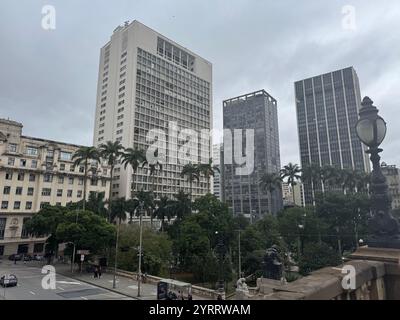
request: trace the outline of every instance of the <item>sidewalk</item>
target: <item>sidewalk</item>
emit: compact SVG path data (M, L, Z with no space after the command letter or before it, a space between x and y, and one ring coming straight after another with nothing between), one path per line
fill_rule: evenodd
M68 277L100 287L126 296L140 300L157 300L157 286L144 283L141 284L141 296L137 298L138 289L138 285L137 281L130 278L117 275L116 280L116 289L113 288L113 273L103 273L100 279L99 278L95 279L93 275L85 272L79 273L78 270L73 273L70 272L70 265L66 264L55 264L56 272Z

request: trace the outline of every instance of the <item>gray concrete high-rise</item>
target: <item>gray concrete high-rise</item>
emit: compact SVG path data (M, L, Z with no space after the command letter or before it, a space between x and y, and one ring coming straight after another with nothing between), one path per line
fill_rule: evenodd
M212 129L212 64L194 53L137 21L132 21L116 28L108 42L101 48L98 80L94 135L94 145L97 146L108 141L120 141L125 148L138 148L146 151L151 143L147 134L153 129L160 131L167 135L152 138L165 146L165 160L161 171L157 171L153 177L149 176L148 170L139 168L134 176L130 165L126 169L120 164L115 167L112 189L113 197L131 198L132 185L137 190L152 190L157 197L166 196L171 197L180 190L189 193L189 183L179 175L185 163L174 150L179 150L180 146L185 143L186 138L179 135L183 129L191 129L197 132ZM204 162L208 163L211 153L210 139L198 139L190 147L190 153L197 156L193 156L193 163ZM193 183L193 194L194 198L207 193L207 181L203 176L200 181ZM173 122L177 126L170 126ZM201 149L203 153L197 153Z
M245 138L245 129L254 129L254 170L248 174L244 175L238 175L236 169L241 166L234 161L227 163L226 159L235 157L235 142L231 143L227 139L224 132L222 176L223 201L227 203L234 215L240 214L249 215L252 219L261 217L266 214L275 214L282 209L282 190L278 187L271 195L262 189L259 182L261 177L266 173L278 173L281 167L280 158L277 101L264 90L254 92L223 101L223 124L224 130L229 129L232 133L233 140L235 141L233 131L239 129L243 130L242 140L238 143L244 146L248 142ZM241 153L238 149L236 153Z
M304 168L312 164L320 166L330 165L342 169L349 169L368 172L370 171L369 161L364 147L357 136L355 128L361 103L361 97L359 79L353 67L343 69L298 81L294 84L295 92L301 166ZM313 191L324 191L321 184L313 186L309 183L304 183L305 203L311 204Z

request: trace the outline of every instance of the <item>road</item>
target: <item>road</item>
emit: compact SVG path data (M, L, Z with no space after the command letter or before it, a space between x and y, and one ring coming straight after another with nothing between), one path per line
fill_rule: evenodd
M81 281L57 274L56 277L56 289L52 290L47 290L41 287L42 280L45 275L41 273L41 269L36 267L31 267L23 264L23 262L17 262L17 266L7 260L0 260L0 276L7 273L14 274L18 277L18 286L4 289L0 286L0 299L11 300L134 300L128 297Z

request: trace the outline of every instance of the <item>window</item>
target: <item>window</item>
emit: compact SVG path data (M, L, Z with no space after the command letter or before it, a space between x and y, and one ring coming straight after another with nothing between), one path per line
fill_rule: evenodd
M56 206L62 206L62 203L60 202L56 202Z
M44 243L35 243L34 246L34 253L43 253L44 249Z
M74 184L74 178L73 177L69 177L68 182L71 186L72 185Z
M84 173L85 169L84 166L80 166L79 169L79 171L80 173Z
M14 166L15 162L15 158L11 157L9 157L8 160L8 165L10 166Z
M62 151L60 153L60 160L66 161L70 161L72 157L72 154L70 152L66 152Z
M5 179L8 180L12 180L12 176L13 176L12 172L6 172L6 176Z
M57 192L57 197L61 197L63 193L63 190L62 189L58 189Z
M42 191L42 196L50 196L51 194L51 188L43 188Z
M45 174L43 178L44 180L44 182L52 182L53 178L54 177L50 174Z
M20 159L20 166L22 167L26 167L26 159Z
M17 152L17 144L11 143L9 143L8 147L8 151L11 152Z
M17 180L20 181L24 181L24 173L18 173Z
M35 147L29 147L29 145L26 149L26 154L32 156L37 156L38 154L38 149Z
M6 224L7 218L0 218L0 238L1 240L4 239L5 228ZM4 253L5 252L0 252L0 256L2 256ZM4 251L4 246L3 249Z
M68 198L72 197L73 190L67 190L67 197L70 197Z
M29 180L30 182L34 182L36 179L36 175L34 174L30 174L29 176Z
M60 165L60 171L64 171L65 169L65 165L66 164L62 163Z
M96 179L91 179L91 186L97 186L98 184L98 180Z
M21 202L19 201L15 201L14 204L14 210L19 210L21 206Z
M78 185L83 185L84 181L84 178L79 178L78 181Z
M25 217L24 219L23 217L23 222L21 234L21 238L23 239L27 239L29 237L29 233L28 233L26 228L26 224L30 219L29 217Z
M30 187L29 186L27 193L28 196L33 196L34 192L34 188Z
M32 203L33 202L30 201L26 202L25 210L26 209L27 210L31 210L32 208Z
M64 182L64 177L62 176L58 176L58 184L63 184Z
M8 209L8 201L2 201L1 205L1 209Z
M16 195L22 195L23 189L22 187L16 187Z
M40 205L41 210L42 209L46 206L50 204L49 202L41 202Z
M74 172L75 171L75 167L76 166L72 165L70 167L70 172Z
M38 161L36 160L31 160L31 168L37 168Z
M102 186L102 187L106 187L106 180L104 179L101 180Z
M78 198L82 198L82 190L78 190L77 192L77 196Z
M10 194L11 188L10 186L5 186L3 190L3 194L8 195Z

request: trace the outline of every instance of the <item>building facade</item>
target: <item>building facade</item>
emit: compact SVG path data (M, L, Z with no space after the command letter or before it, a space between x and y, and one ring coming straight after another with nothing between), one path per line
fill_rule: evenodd
M282 182L282 191L283 203L284 207L288 206L292 206L294 205L303 207L305 206L304 197L304 190L303 185L302 183L298 183L293 187L287 183L286 182Z
M382 172L385 177L386 177L388 186L389 188L389 192L392 198L392 209L396 209L400 208L400 170L394 165L387 165L386 163L382 162L381 167Z
M369 160L365 152L365 148L357 136L355 127L359 117L358 113L361 106L361 97L358 77L353 67L343 69L309 78L294 83L295 91L297 118L301 165L304 169L311 164L321 166L329 165L344 169L350 169L369 172L370 168ZM324 187L320 184L315 186L305 183L305 200L307 204L311 204L313 191L324 191Z
M214 170L213 184L213 188L212 192L218 199L222 200L221 185L221 152L222 144L217 144L213 145L213 165L217 167L220 171L218 173L218 170Z
M136 190L153 190L156 197L166 196L171 197L180 190L189 193L189 184L186 178L179 176L183 166L188 163L208 163L211 154L210 133L212 126L212 64L206 60L137 21L115 28L110 40L101 49L98 81L94 136L94 145L97 146L107 141L119 141L125 147L147 150L156 140L159 153L155 153L162 164L162 171L157 170L153 177L149 177L148 170L139 168L133 177L132 168L119 165L115 167L112 196L130 198L133 185ZM193 183L193 198L208 193L207 181L203 176L200 181ZM199 136L188 143L188 130L194 130ZM188 147L187 152L181 149L186 143Z
M1 206L0 213L0 256L18 253L43 253L46 238L34 238L26 232L24 226L27 221L46 204L63 206L71 202L77 202L83 199L83 166L74 167L71 160L73 153L81 146L37 138L22 136L22 124L14 121L0 119L0 202ZM94 162L91 166L95 173L90 175L87 185L87 195L91 192L104 192L107 198L110 182L109 171L108 167Z
M227 203L234 214L250 215L251 219L257 219L268 213L275 214L282 209L282 190L275 190L271 195L260 186L260 178L266 173L279 173L281 165L280 161L279 138L277 107L277 101L264 90L255 92L223 101L224 150L223 165L223 201ZM244 175L238 170L243 165L237 161L251 142L251 131L254 136L253 153L245 155L254 159L253 170ZM235 136L235 132L242 135Z

